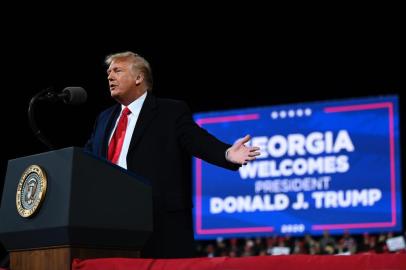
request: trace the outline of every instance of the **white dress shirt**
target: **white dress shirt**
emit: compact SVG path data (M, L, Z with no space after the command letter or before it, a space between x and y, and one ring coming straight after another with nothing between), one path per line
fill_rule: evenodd
M147 92L141 96L127 106L131 112L128 116L128 121L125 136L122 147L120 155L118 159L117 165L127 170L127 164L126 159L131 140L134 130L137 121L143 104L146 98ZM123 110L126 106L122 105L120 114L117 120L110 136L109 144L114 133Z

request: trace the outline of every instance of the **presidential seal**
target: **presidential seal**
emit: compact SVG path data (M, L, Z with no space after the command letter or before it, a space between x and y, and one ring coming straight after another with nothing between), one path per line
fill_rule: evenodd
M16 200L16 204L18 213L23 217L27 218L33 216L38 210L45 197L46 192L47 188L47 180L45 172L40 166L36 165L31 165L24 171L19 181L17 189Z

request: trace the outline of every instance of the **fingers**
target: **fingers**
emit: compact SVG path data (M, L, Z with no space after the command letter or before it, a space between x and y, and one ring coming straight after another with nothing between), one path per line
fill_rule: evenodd
M256 159L256 157L247 157L243 163L242 161L242 165L247 165L248 163L249 162Z
M252 147L248 148L248 149L251 154L254 153L256 153L260 154L260 150L259 152L260 148L258 147Z
M256 159L256 157L248 157L244 159L240 164L245 165L249 164L247 163Z
M250 135L246 135L246 136L242 138L239 140L238 141L238 145L240 146L246 143L250 140Z
M248 156L251 157L259 156L261 154L258 152L251 152L253 153L249 153Z
M261 149L258 147L252 147L248 149L250 150L249 151L248 156L252 157L257 156L259 156L261 154L259 150Z

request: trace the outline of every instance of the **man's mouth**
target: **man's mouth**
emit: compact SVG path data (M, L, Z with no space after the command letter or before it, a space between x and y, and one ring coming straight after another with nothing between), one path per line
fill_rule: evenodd
M118 86L114 84L112 84L110 85L110 89L111 91L116 90L114 89Z

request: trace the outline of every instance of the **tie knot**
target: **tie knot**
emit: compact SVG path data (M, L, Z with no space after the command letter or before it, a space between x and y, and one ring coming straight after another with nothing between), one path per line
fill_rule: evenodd
M129 108L127 107L125 107L122 112L122 115L126 116L130 114L131 112Z

